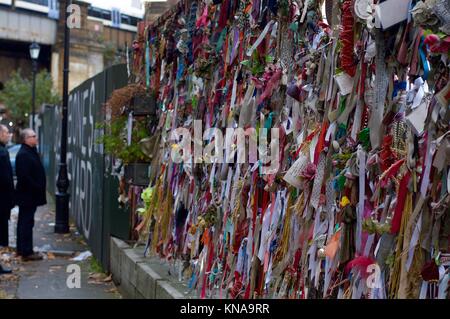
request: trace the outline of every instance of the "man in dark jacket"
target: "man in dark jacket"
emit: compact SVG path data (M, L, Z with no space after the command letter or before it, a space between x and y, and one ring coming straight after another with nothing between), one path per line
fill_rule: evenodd
M8 222L10 218L10 214L11 210L14 206L14 185L13 174L9 154L6 148L6 144L9 142L11 135L7 127L3 125L0 125L0 246L7 247L9 246L9 241ZM0 274L9 273L12 271L5 269L0 263Z
M34 217L37 207L46 204L46 180L45 171L37 151L38 140L35 132L30 129L26 129L21 132L22 145L16 157L16 173L17 177L16 194L16 200L19 207L19 215L17 229L17 253L23 257L21 258L25 261L42 259L42 256L33 252L33 237Z

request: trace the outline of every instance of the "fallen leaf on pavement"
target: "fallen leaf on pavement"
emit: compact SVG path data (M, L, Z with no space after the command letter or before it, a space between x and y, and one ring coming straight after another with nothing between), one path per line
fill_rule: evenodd
M0 291L0 299L13 299L13 296L7 294L5 291L1 290Z
M54 260L55 259L55 255L53 253L49 252L48 251L47 256L49 260Z
M0 281L17 281L19 279L18 275L14 274L4 274L0 277Z
M110 275L104 279L103 278L103 282L111 282L112 280L112 275Z
M49 269L50 272L55 272L53 271L59 270L63 267L61 266L51 266Z
M106 291L104 292L111 293L117 293L118 291L119 290L115 287L112 288L104 290Z
M92 273L89 275L89 279L92 279L97 281L102 280L106 279L105 278L105 275L101 273Z
M13 248L9 247L3 247L1 248L0 249L0 253L11 253L15 251Z

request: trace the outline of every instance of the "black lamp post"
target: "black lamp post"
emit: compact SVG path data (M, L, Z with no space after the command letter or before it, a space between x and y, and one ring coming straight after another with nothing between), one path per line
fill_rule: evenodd
M35 108L36 88L36 80L37 66L37 61L39 57L40 51L40 45L35 42L31 44L29 48L32 61L32 72L33 76L32 87L32 119L31 117L32 123L32 128L34 131L35 127Z
M70 196L67 192L69 186L69 182L67 168L67 142L68 92L69 61L70 39L70 30L67 23L68 17L68 8L72 2L71 0L67 0L66 4L64 22L64 58L63 81L63 93L62 116L61 141L59 170L57 182L57 187L58 191L55 195L56 214L55 219L55 233L69 233L69 200Z

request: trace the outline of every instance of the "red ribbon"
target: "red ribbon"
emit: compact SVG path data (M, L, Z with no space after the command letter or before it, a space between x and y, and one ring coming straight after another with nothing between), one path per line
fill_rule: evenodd
M318 142L315 149L314 158L314 164L318 166L318 162L320 154L323 150L325 146L325 139L328 128L328 121L324 121L322 125L321 131L319 137Z
M407 187L411 176L410 172L408 171L402 179L399 186L399 192L392 222L391 228L391 232L392 234L396 234L398 233L400 229L402 216L408 191Z
M352 1L348 0L343 3L342 10L342 30L340 34L340 38L342 42L342 48L340 56L341 60L341 66L344 71L352 77L355 76L356 70L356 66L353 55L354 45L353 29L354 25L354 19L352 11Z

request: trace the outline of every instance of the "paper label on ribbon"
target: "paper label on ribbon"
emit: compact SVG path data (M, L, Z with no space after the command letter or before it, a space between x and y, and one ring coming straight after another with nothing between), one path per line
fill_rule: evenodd
M412 112L405 116L406 123L408 124L408 125L412 130L416 136L420 136L423 132L425 129L425 122L427 117L429 104L429 100L427 98L423 99L420 105L416 107Z
M407 19L408 17L410 4L410 0L388 0L381 3L376 6L376 16L377 20L381 22L383 29L386 29L390 27Z
M333 77L335 81L338 86L340 93L344 96L349 94L353 91L354 78L348 75L348 74L344 72L342 73Z
M292 185L297 188L301 188L302 186L300 178L300 174L306 167L309 162L308 157L306 156L302 153L301 152L299 157L289 169L283 178L286 182Z

